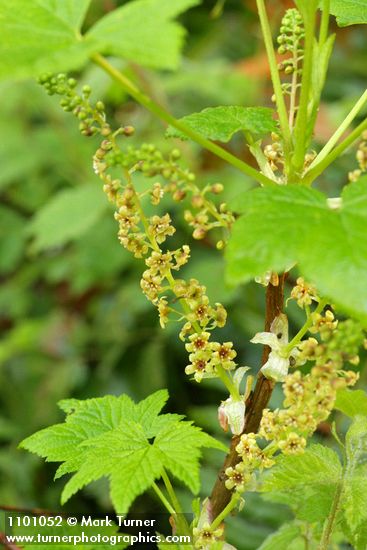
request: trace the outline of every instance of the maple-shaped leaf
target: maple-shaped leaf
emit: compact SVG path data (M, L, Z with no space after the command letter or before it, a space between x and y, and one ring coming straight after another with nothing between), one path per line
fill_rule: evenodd
M62 463L55 474L57 478L67 474L73 474L65 486L61 498L62 503L66 502L71 496L88 484L102 477L109 478L111 499L117 513L126 513L134 499L148 489L156 479L160 478L164 468L185 484L194 492L199 491L199 463L202 447L210 447L226 451L226 447L179 415L171 414L159 414L168 399L168 392L161 389L136 405L128 396L110 396L82 401L72 399L60 402L60 406L67 414L65 422L39 431L22 442L21 447L41 456L49 461Z

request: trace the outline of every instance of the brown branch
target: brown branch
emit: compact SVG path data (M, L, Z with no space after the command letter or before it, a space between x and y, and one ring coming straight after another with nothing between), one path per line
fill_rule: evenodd
M262 416L263 411L267 406L271 396L274 387L274 383L266 378L259 372L254 390L247 402L244 433L257 433ZM236 447L240 441L240 436L235 436L232 438L230 450L219 473L210 498L211 504L212 519L218 516L229 502L231 498L231 491L227 490L225 486L225 470L229 467L233 467L241 460L236 451ZM269 331L272 321L283 311L284 297L284 283L286 278L286 274L279 275L279 284L276 286L270 283L267 288L266 297L265 331ZM265 346L263 351L262 360L262 366L267 361L270 351L269 347Z
M5 534L6 533L0 532L0 545L3 545L5 549L10 550L20 550L20 548L14 544L7 541L7 538Z

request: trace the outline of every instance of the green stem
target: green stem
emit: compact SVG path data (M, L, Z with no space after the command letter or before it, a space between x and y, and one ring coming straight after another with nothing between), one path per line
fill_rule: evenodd
M240 395L238 390L232 381L231 377L230 376L221 365L216 365L216 370L219 377L228 390L232 398L236 401L240 400Z
M227 505L211 524L211 530L214 530L220 526L220 525L224 520L232 511L237 505L240 499L240 495L238 493L234 493L230 501Z
M177 513L173 507L166 498L155 482L152 482L152 487L155 492L162 503L168 512L173 518L177 518ZM188 527L187 526L186 535L187 533L190 537L192 536ZM192 545L188 546L187 545L183 548L187 548L193 550L193 546ZM183 547L178 543L179 548L182 549Z
M286 155L287 156L291 148L291 135L288 120L287 111L283 94L277 63L270 26L265 6L264 0L257 0L257 6L265 45L267 53L273 87L275 95L280 125L284 142L284 147Z
M171 515L175 515L176 513L175 509L173 507L166 498L155 482L152 482L152 487L159 498L166 509Z
M344 140L336 147L321 161L317 165L306 174L302 181L302 183L310 185L319 175L323 173L326 168L331 164L351 145L360 137L363 131L367 129L367 118L355 128L345 140Z
M311 133L308 128L309 119L308 112L308 108L312 86L313 51L317 8L316 0L309 0L310 4L309 8L309 14L305 21L305 39L304 58L301 89L299 107L296 120L294 132L294 154L292 160L292 173L298 174L302 171L306 150L308 145L307 140L307 136Z
M191 535L190 529L182 510L181 506L175 492L170 480L165 470L163 468L161 476L169 496L172 502L175 509L178 532L181 532L185 534Z
M329 140L310 166L309 171L316 167L322 161L323 161L332 150L342 136L358 114L362 108L367 102L367 89L366 89L349 113L342 123Z
M332 506L323 531L322 536L318 550L328 550L331 537L335 524L337 515L340 508L341 500L343 492L344 486L344 475L339 484L335 493Z
M137 86L118 70L109 63L108 60L99 54L94 54L90 59L111 76L115 80L138 102L158 117L174 127L199 144L203 147L252 178L259 183L266 185L273 182L263 174L230 153L224 149L201 135L182 122L176 119L162 107L148 96L142 93Z
M307 319L309 318L311 314L311 310L309 305L307 305L305 306L305 310L307 318Z
M309 315L305 323L299 331L295 336L289 343L286 348L286 352L289 353L296 346L297 346L313 323L313 316ZM316 314L320 313L328 302L328 299L321 299L317 307L314 312Z
M249 149L252 154L256 160L258 165L260 169L263 173L265 175L270 179L276 182L277 180L263 151L259 143L255 141L250 133L245 131L244 134L245 138L248 143Z
M182 509L174 490L170 480L165 470L163 468L162 473L162 479L164 483L168 493L177 513L179 514L183 514Z
M319 42L321 48L325 43L327 39L328 35L329 24L330 12L330 0L323 0L323 6L320 26L319 41Z

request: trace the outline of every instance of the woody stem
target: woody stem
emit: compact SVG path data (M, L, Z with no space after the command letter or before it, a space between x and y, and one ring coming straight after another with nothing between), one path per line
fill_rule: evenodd
M259 372L255 388L248 400L245 421L245 427L243 433L257 433L264 409L267 407L275 384L266 378ZM230 450L219 473L210 497L211 505L212 517L215 518L220 515L230 502L232 497L232 492L228 490L225 486L226 477L225 470L230 467L235 467L241 460L236 450L241 436L235 436L232 438ZM284 297L284 283L286 278L286 274L279 275L279 283L276 287L270 283L267 288L266 295L265 331L270 331L270 327L273 320L283 311ZM263 366L268 359L270 348L266 345L263 351L262 362Z

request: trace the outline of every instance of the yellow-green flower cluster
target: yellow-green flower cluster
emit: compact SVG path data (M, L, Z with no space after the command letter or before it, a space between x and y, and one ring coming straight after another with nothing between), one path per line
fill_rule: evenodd
M350 319L339 322L329 307L321 313L321 305L313 314L310 310L311 303L320 301L316 288L306 282L300 277L292 291L291 296L306 313L306 327L311 333L319 336L320 341L313 336L297 344L295 336L294 363L289 366L302 365L308 361L316 363L307 374L297 370L288 375L288 363L283 376L276 379L283 380L284 401L282 409L271 410L264 409L258 433L243 434L236 448L240 461L237 466L226 469L226 486L228 490L241 492L249 488L256 470L271 467L274 463L274 455L279 452L288 455L303 453L308 439L315 431L320 423L328 418L335 404L338 389L354 385L358 379L358 374L352 370L343 370L343 364L347 361L357 365L359 359L358 352L364 341L365 334L359 323ZM270 333L258 333L252 341L265 344L271 347L270 361L274 380L274 374L280 367L282 345L288 345L288 326L285 315L281 314L273 322ZM277 348L277 336L284 339ZM265 446L260 447L259 442L265 441Z
M264 154L272 171L275 172L279 170L284 164L284 153L282 144L280 140L280 136L273 132L271 136L272 138L272 143L268 144L264 147Z
M193 374L196 381L200 382L204 377L212 375L216 372L216 367L220 366L226 371L232 370L236 367L236 363L232 360L237 356L236 352L233 348L232 342L219 343L210 341L210 332L193 333L189 338L189 343L185 344L186 350L190 353L189 357L190 363L185 370L186 374Z
M303 65L303 46L305 33L304 31L303 18L297 9L288 9L283 17L280 29L280 33L277 39L278 45L278 53L283 56L278 64L278 68L283 77L282 90L289 106L289 125L292 129L295 120L300 90L300 86L299 81L302 73ZM274 93L272 100L276 99Z
M303 308L311 305L312 301L318 302L319 300L316 289L313 285L306 283L302 277L297 278L297 284L293 288L291 292L291 298L296 300L299 307Z
M326 420L334 406L338 389L349 386L354 385L359 377L352 371L344 371L336 370L331 362L324 365L317 365L311 369L310 373L303 375L299 370L287 375L283 387L285 396L284 403L284 409L264 410L258 434L252 433L242 435L236 449L241 460L236 467L227 468L226 473L227 478L225 483L228 490L243 492L252 481L254 473L258 469L269 468L275 463L274 454L279 451L287 455L293 455L303 453L309 437L313 434L320 422ZM263 450L259 445L259 440L264 440L268 443Z
M221 203L217 209L213 202L207 199L207 194L210 193L217 195L223 191L223 185L219 183L205 186L202 191L192 182L185 187L190 189L192 194L191 203L192 209L186 209L184 215L186 222L194 229L193 236L196 239L203 239L211 229L224 227L230 229L235 220L234 216L228 209L226 203Z
M117 184L115 179L113 186L113 194L110 193L111 182L104 167L99 174L104 182L106 191L118 207L115 217L119 224L118 236L121 244L137 257L144 257L147 268L143 273L141 280L141 288L145 295L158 309L161 327L164 327L168 321L170 312L174 312L186 324L181 335L184 340L188 334L204 339L209 332L202 332L224 326L227 314L220 302L212 306L206 293L206 288L195 279L186 280L173 278L173 272L178 270L189 261L190 249L187 245L175 250L162 249L162 245L175 231L169 214L146 217L141 206L141 196L135 190L130 180L120 192L115 192ZM205 349L197 349L189 354L190 363L186 368L186 374L193 375L199 383L203 377L216 375L216 368L219 364L225 371L235 368L234 358L237 354L232 348L232 343L209 342ZM183 303L183 312L179 312L172 306L178 302ZM104 166L109 167L108 153L104 160ZM153 194L159 187L154 183ZM110 151L105 145L104 150Z
M207 550L211 548L213 544L220 541L225 529L221 527L214 529L213 530L209 522L205 522L200 528L196 526L193 530L193 534L195 541L195 548L199 550Z
M225 470L226 479L225 483L226 489L242 493L254 483L255 477L255 471L259 469L269 468L273 466L275 462L272 457L272 452L270 449L267 451L260 448L258 444L259 434L250 433L241 435L239 443L236 447L236 451L241 459L234 467L230 467Z
M319 332L321 341L320 343L314 336L304 340L298 345L299 353L299 359L301 362L314 361L318 366L330 362L337 368L341 370L344 364L348 362L352 365L359 365L359 351L364 342L365 337L365 333L359 322L351 319L337 322L331 312L327 311L324 316L315 316L313 327L310 327L310 331L314 333Z
M253 479L253 476L250 472L248 466L245 462L241 461L233 468L231 467L227 468L225 473L227 478L225 484L226 488L229 490L234 490L240 493L244 492Z
M315 313L311 314L313 323L309 330L312 334L319 333L322 341L326 341L330 340L334 331L335 331L338 325L338 320L336 320L334 314L331 310L327 310L324 315L319 313Z
M173 273L186 264L191 256L188 244L172 251L162 245L176 232L169 214L147 216L142 207L142 198L148 194L153 205L158 205L165 193L170 193L177 202L191 196L191 209L185 212L185 218L193 228L195 238L202 238L213 228L229 228L235 219L224 203L217 206L208 198L208 194L217 195L223 191L223 186L219 183L207 185L202 190L196 185L194 173L179 166L180 151L174 148L166 158L154 145L144 144L138 148L128 146L124 151L116 141L119 135L131 136L134 130L130 125L113 131L107 122L102 102L91 103L91 88L85 85L80 96L76 90L76 81L63 75L53 76L48 74L41 77L40 82L51 95L62 95L61 105L64 110L72 113L80 122L80 131L87 136L100 134L103 139L93 158L93 169L103 182L103 189L109 199L116 207L115 218L118 223L118 238L121 244L138 258L144 258L147 269L143 272L140 284L144 294L158 309L160 324L164 328L172 313L185 324L179 336L185 341L190 334L188 346L190 363L185 371L199 381L206 376L216 376L218 367L228 372L234 369L236 353L231 342L221 343L209 340L211 329L225 326L227 314L225 308L219 303L211 305L206 294L206 288L195 279L186 280L174 278ZM140 172L146 177L155 179L150 189L139 192L133 184L132 177L135 172ZM181 306L182 311L176 311L177 303Z
M319 335L320 341L314 337L310 337L297 344L296 365L301 365L309 361L316 363L309 373L303 374L298 370L285 377L283 387L285 397L284 402L284 409L264 410L258 436L270 443L274 452L278 449L287 455L302 452L306 445L307 438L316 430L319 423L327 419L335 403L337 390L355 384L358 379L358 374L351 370L343 370L343 365L347 360L353 364L358 364L358 352L364 338L364 331L357 321L349 320L338 322L330 308L323 312L311 313L309 308L313 301L320 302L316 288L299 277L291 293L291 298L295 299L299 307L306 310L308 330L315 335Z
M269 468L275 464L274 454L279 451L287 455L303 454L308 439L316 429L319 423L325 420L329 415L335 403L337 390L347 386L354 385L358 378L355 373L335 370L331 363L321 366L314 366L309 374L302 375L300 371L287 375L283 388L285 396L284 409L264 410L258 434L252 433L242 435L236 449L241 461L234 467L227 468L225 484L228 490L244 492L253 481L255 470ZM262 450L259 445L259 440L266 440L267 446Z
M284 454L295 454L303 451L306 445L306 441L316 429L319 423L327 419L335 403L337 390L347 386L354 385L358 378L356 374L349 371L341 371L336 369L331 362L326 364L313 367L310 373L303 375L300 370L288 375L283 385L285 397L284 404L285 408L272 411L268 409L264 410L259 431L259 436L276 445Z
M133 186L129 183L123 190L120 180L119 185L121 192L115 193L117 185L117 180L114 180L113 191L112 197L110 191L111 184L110 177L100 170L99 164L95 163L95 168L96 172L104 182L104 189L110 200L116 204L117 209L115 213L115 218L119 225L118 238L121 244L128 250L133 253L135 257L140 258L144 257L148 253L150 246L147 236L141 229L140 223L141 219L136 204L136 195Z
M208 184L202 190L195 182L195 176L191 171L182 168L178 162L181 155L179 149L173 149L167 158L152 144L144 144L139 148L128 147L126 151L115 154L115 162L130 171L142 172L145 177L152 178L160 177L162 181L155 181L149 193L153 205L158 205L165 194L170 193L174 200L179 202L189 198L191 209L185 209L184 218L193 229L193 237L198 240L205 237L209 231L215 228L223 228L228 230L234 222L234 216L228 209L225 203L221 203L217 206L207 195L218 195L222 193L223 187L222 183Z
M359 145L357 150L356 157L358 164L359 168L355 170L350 172L348 176L350 182L354 182L358 180L362 174L367 171L367 130L362 135L362 139Z
M264 452L258 445L257 440L259 438L258 434L251 433L247 434L243 434L240 439L240 441L236 448L237 453L241 456L243 462L248 468L253 470L257 468L267 468L271 467L274 463L271 457Z

